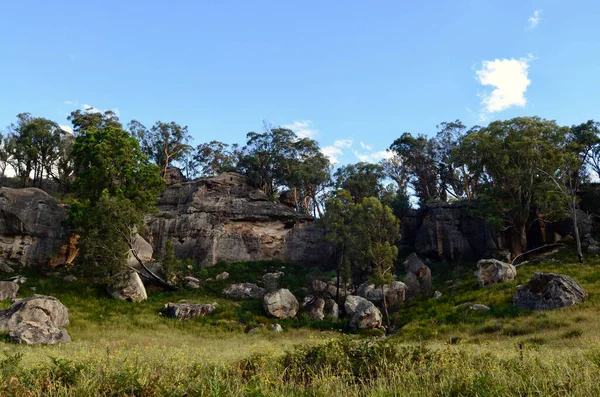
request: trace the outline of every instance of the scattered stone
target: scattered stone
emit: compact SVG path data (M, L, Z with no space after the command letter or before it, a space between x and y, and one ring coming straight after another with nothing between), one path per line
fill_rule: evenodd
M139 302L147 299L147 294L144 286L138 273L134 271L124 271L126 272L119 273L113 277L111 283L108 285L107 290L110 296L116 299L134 302Z
M68 310L60 301L53 297L40 295L35 295L32 297L19 300L13 303L9 309L0 311L0 330L8 333L11 340L21 343L32 344L44 344L67 343L71 341L69 334L63 327L69 323L68 316Z
M228 298L233 299L254 299L263 297L265 294L265 290L252 283L237 283L223 289L222 293Z
M455 306L455 309L461 309L469 307L473 305L473 303L471 302L465 302L461 304Z
M295 317L299 308L299 303L293 294L287 289L280 289L276 291L269 293L264 296L264 308L269 315L282 319Z
M215 276L215 279L218 280L223 280L229 278L229 273L225 271Z
M325 316L324 312L325 304L325 300L321 298L317 298L312 300L312 301L308 306L308 315L311 320L318 321L323 320Z
M400 306L405 301L406 295L406 285L402 282L396 281L383 287L387 305L392 306ZM367 282L360 285L357 289L357 295L362 297L372 302L377 305L383 305L383 295L380 287L377 287L371 283Z
M325 299L325 305L323 311L325 318L327 318L337 320L339 317L339 307L337 303L334 299Z
M77 277L73 275L68 275L64 277L63 280L67 282L72 282L77 281Z
M540 273L536 272L528 283L522 286L518 287L513 297L513 304L521 309L532 310L550 310L574 305L582 302L588 298L588 294L585 291L575 280L568 276L560 274L548 273Z
M27 280L27 278L19 275L11 277L10 277L3 280L4 281L8 281L19 284L24 284Z
M31 289L30 290L35 292L37 289L37 288L33 286L29 288Z
M431 271L421 260L414 251L405 261L404 264L406 275L404 282L406 286L406 298L407 300L422 296L430 296L432 292L432 278Z
M175 318L185 320L198 317L205 316L211 313L215 310L215 304L190 304L184 303L180 304L168 303L165 307L167 316L171 318Z
M282 276L286 275L284 273L280 271L281 272L267 273L263 276L263 279L266 292L273 292L278 290L279 288L279 280Z
M345 305L345 310L350 319L350 327L354 329L371 329L380 327L382 323L382 318L381 313L373 303L362 297L353 295L346 296Z
M194 277L190 276L185 276L187 277L184 277L186 287L192 289L199 289L200 287L200 280Z
M438 299L442 297L442 293L439 291L437 289L434 293L433 298L437 300Z
M477 271L474 273L477 279L479 286L482 287L510 281L514 280L517 274L516 268L511 264L502 262L495 259L483 259L477 262Z
M191 265L187 265L187 269L189 270L193 270L193 266Z
M19 287L16 283L8 281L0 281L0 300L12 299L16 297Z
M469 307L471 309L469 310L480 311L487 311L491 310L488 306L481 304L474 304Z
M274 332L278 333L283 332L283 327L279 324L276 323L271 326L271 330Z

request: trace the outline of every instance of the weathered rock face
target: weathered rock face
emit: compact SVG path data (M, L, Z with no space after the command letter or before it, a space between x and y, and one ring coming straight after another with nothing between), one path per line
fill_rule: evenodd
M298 213L285 205L268 201L263 192L250 186L244 176L234 173L225 173L218 176L190 181L181 180L170 185L160 198L158 206L161 213L149 216L146 239L152 244L155 252L162 252L168 239L172 241L176 257L194 259L204 266L210 266L219 261L242 261L275 260L311 264L320 264L326 262L330 254L329 246L322 241L322 231L315 227L312 218Z
M446 203L429 204L422 212L422 225L418 228L414 240L414 247L419 256L430 257L441 260L456 261L468 260L477 257L491 257L496 249L500 248L492 230L483 220L469 215L470 211L474 209L473 204L467 203L450 204Z
M478 283L481 287L514 280L517 274L516 268L512 264L506 263L493 259L483 259L477 262L477 270L475 273Z
M58 205L52 197L40 189L32 188L15 189L3 187L0 190L0 260L12 260L26 266L54 266L71 263L77 252L76 244L77 236L70 236L61 224L67 215L65 209Z
M280 289L274 292L264 295L264 308L268 314L274 317L282 319L295 317L299 308L299 303L293 294L287 289Z
M349 326L354 329L370 329L379 327L382 323L382 317L381 313L373 303L360 296L350 295L346 297L344 306L347 314L350 319Z
M11 299L15 298L17 294L19 287L17 283L9 281L0 281L0 300Z
M402 282L396 281L383 287L387 305L392 306L400 306L405 300L407 286ZM377 305L383 305L383 295L380 287L376 287L373 283L365 282L357 288L357 294L362 297Z
M55 298L50 296L36 295L26 299L19 300L13 303L9 309L0 312L0 330L8 332L11 339L17 342L29 344L45 344L66 343L71 341L69 334L63 327L69 323L68 314L68 309L59 301Z
M279 289L280 279L280 278L284 276L284 272L276 272L272 273L267 273L263 276L263 280L265 287L266 292L273 292Z
M134 302L139 302L147 299L147 294L143 283L137 272L131 271L125 271L114 276L107 289L110 296L116 299Z
M421 260L416 253L413 253L405 260L404 265L406 276L403 283L406 285L406 299L412 299L421 296L430 296L432 293L432 278L431 271Z
M205 316L211 313L215 310L215 306L212 304L180 304L168 303L165 307L166 312L167 316L171 318L175 318L185 320L197 317Z
M223 289L222 293L228 298L233 299L251 299L262 298L265 294L265 290L252 283L237 283Z
M550 310L574 305L582 302L588 298L588 296L584 289L574 280L570 277L565 275L550 273L539 273L535 272L528 284L518 287L513 297L513 304L520 308L528 310Z

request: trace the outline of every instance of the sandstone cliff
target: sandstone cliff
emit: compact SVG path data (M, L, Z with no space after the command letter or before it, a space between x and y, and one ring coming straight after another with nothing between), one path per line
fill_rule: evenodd
M269 201L261 191L250 186L243 175L232 173L225 173L218 176L188 181L181 176L171 175L167 189L161 196L158 206L160 212L149 217L145 237L152 245L157 256L164 250L167 240L172 240L176 257L193 259L203 266L209 266L221 261L250 261L279 259L285 261L312 264L325 263L330 252L321 239L323 232L314 226L312 217L300 214L287 206Z
M3 186L0 190L0 260L19 263L26 266L37 266L46 265L53 266L70 263L76 255L76 239L71 237L62 224L66 216L66 210L62 207L49 195L40 189L32 188L14 189Z

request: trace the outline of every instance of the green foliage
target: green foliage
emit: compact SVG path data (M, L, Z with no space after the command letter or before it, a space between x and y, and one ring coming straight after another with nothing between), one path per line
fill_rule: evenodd
M384 190L382 182L385 177L384 169L381 165L362 162L344 166L337 169L334 175L336 189L348 191L355 203L360 203L364 198L371 197L379 198L382 191Z
M204 143L197 146L193 157L195 166L199 168L199 171L202 176L213 176L223 172L230 172L236 170L241 152L237 144L230 145L214 140L207 143Z

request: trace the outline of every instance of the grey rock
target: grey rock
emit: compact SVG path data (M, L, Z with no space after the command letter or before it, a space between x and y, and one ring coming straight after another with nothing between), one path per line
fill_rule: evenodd
M438 299L442 297L442 293L441 292L436 290L435 292L434 290L434 293L433 298L437 300Z
M373 303L359 296L350 295L346 297L344 306L347 314L350 320L349 326L354 329L370 329L380 327L382 323L382 318L381 313Z
M215 276L215 279L218 280L224 280L229 278L229 273L225 271Z
M313 265L326 264L331 256L331 246L322 240L322 229L317 228L312 217L304 215L282 204L270 202L261 191L249 185L245 176L234 173L224 173L218 176L190 181L184 181L169 185L159 200L158 207L161 212L149 216L145 236L156 252L162 252L168 240L173 242L175 256L180 259L193 259L203 267L211 266L220 261L233 262L245 261L278 260Z
M495 259L483 259L477 262L477 270L475 273L479 286L482 287L510 281L514 280L517 275L517 270L511 263L505 263Z
M65 208L61 206L49 195L40 189L34 188L13 189L6 187L0 187L0 261L13 260L25 266L54 266L70 264L77 253L76 239L72 240L69 231L62 225L67 215Z
M147 299L147 294L143 283L137 272L131 271L125 271L114 275L111 281L107 288L108 294L113 298L126 301L137 302L143 301Z
M68 275L64 277L63 280L67 282L72 282L77 281L77 277L73 275Z
M161 263L159 262L151 262L147 263L145 262L144 264L147 269L155 275L164 280L167 280L167 275ZM139 265L131 266L140 271L139 276L145 286L150 285L158 285L157 280L145 269Z
M386 299L387 306L398 306L402 305L406 298L406 285L402 282L396 281L388 285L384 285L383 289ZM377 305L383 305L383 295L380 287L376 287L374 284L367 282L360 285L357 289L357 295L362 297L372 302Z
M325 300L321 298L317 298L312 300L312 302L307 305L308 309L308 315L311 320L318 321L323 320L325 317L324 311L325 305Z
M265 294L265 290L252 283L237 283L223 289L222 293L228 298L233 299L251 299L262 298Z
M337 303L334 299L325 299L325 305L323 311L325 318L336 320L339 318L339 307Z
M469 309L475 311L487 311L491 310L488 306L481 304L474 304L470 306Z
M13 341L28 344L45 344L66 343L71 341L69 334L63 327L69 324L68 314L68 310L60 301L53 297L40 295L35 295L32 297L20 300L14 302L9 309L0 311L0 330L9 333L9 336Z
M151 245L140 235L136 234L132 243L134 249L139 259L145 264L152 262L153 250ZM129 266L131 266L141 271L141 267L138 261L135 257L131 251L128 254L127 262Z
M206 304L168 303L165 307L166 311L166 315L171 318L175 318L185 320L198 317L205 316L211 313L215 310L215 304Z
M0 300L12 299L16 297L19 287L15 282L7 281L0 281Z
M429 297L432 293L432 278L431 271L415 253L413 253L404 261L404 267L406 275L403 283L406 285L406 298L407 300L416 298L422 296Z
M527 284L518 287L513 297L513 304L520 308L528 310L550 310L574 305L582 302L588 298L586 291L572 278L565 275L550 273L540 273L536 272Z
M271 331L274 332L278 333L283 332L283 327L279 324L276 323L271 326Z
M279 283L280 278L284 276L284 272L279 271L279 272L270 273L266 273L263 277L266 292L273 292L279 289L280 288Z
M266 312L271 316L282 319L295 317L299 308L299 303L293 294L287 289L280 289L277 291L269 293L264 296L264 307Z
M13 271L15 270L6 263L6 262L0 260L0 272L9 273L15 272Z

